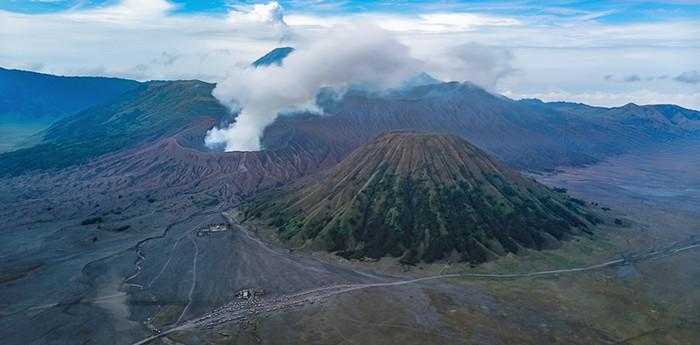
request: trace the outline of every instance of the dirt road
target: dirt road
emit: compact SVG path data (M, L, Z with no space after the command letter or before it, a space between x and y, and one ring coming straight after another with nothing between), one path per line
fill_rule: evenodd
M629 254L622 258L613 259L599 264L581 267L531 272L498 274L499 273L460 273L444 274L426 277L373 283L355 284L342 284L316 288L292 294L264 299L238 300L229 303L200 317L190 320L135 343L133 345L145 344L174 332L192 329L208 329L224 323L241 322L254 315L264 314L300 306L307 304L320 302L330 297L341 294L364 289L399 286L437 280L453 278L502 279L513 279L546 276L565 274L598 270L610 267L635 263L679 254L700 247L700 237L694 236L682 241L676 242L661 248L654 248ZM239 224L234 224L239 231L244 231L245 235L252 238L251 234ZM267 246L261 241L256 239L255 243L261 246ZM269 247L276 255L281 254Z

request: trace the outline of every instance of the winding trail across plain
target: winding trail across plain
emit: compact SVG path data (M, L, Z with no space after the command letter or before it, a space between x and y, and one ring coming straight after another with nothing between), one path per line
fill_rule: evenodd
M188 295L188 303L182 311L176 323L180 323L180 322L186 314L190 308L192 304L192 300L196 285L197 275L197 262L199 254L199 248L196 242L190 235L189 238L193 245L195 250L193 255L192 272L192 283Z
M393 287L429 281L453 278L506 279L528 278L598 270L604 268L635 263L679 254L686 251L700 247L700 237L694 236L684 241L675 242L664 248L654 248L628 255L624 257L589 266L521 273L455 273L386 282L355 284L342 284L316 288L288 295L271 298L264 300L248 302L233 301L219 308L200 317L190 320L135 343L133 345L145 344L174 332L197 328L206 329L214 327L220 324L245 320L249 315L273 312L310 303L315 303L336 295L364 289L386 287ZM253 238L243 226L235 224L239 230L244 232L246 236ZM257 244L266 247L264 243L258 239Z

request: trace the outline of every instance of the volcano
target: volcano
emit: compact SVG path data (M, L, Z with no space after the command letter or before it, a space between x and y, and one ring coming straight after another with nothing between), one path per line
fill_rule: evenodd
M508 253L517 253L524 248L543 249L555 247L572 235L590 231L597 219L587 209L584 202L554 191L510 169L458 136L401 131L384 134L357 149L331 170L289 187L263 194L246 206L246 216L264 219L278 228L280 237L296 245L331 251L348 258L395 256L407 263L448 259L480 263Z

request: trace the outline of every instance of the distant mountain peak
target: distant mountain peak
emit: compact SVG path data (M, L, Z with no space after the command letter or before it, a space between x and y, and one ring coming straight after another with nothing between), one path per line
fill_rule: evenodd
M425 72L420 73L415 75L409 78L402 83L402 88L411 88L415 87L442 83L442 81L437 79Z
M283 60L291 53L296 49L289 47L279 47L272 50L252 63L251 65L257 68L262 67L273 65L281 66L283 64Z

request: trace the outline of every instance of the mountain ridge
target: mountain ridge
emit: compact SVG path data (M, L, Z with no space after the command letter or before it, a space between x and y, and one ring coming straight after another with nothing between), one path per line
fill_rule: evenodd
M320 157L305 156L299 166L316 166L319 161L325 166L341 160L350 152L383 132L398 130L416 130L459 135L510 166L523 170L546 171L557 167L591 164L613 155L700 133L700 112L671 105L608 108L561 102L544 103L538 100L514 100L491 93L473 84L453 82L430 83L376 94L355 88L338 97L325 97L319 104L326 114L300 113L282 116L264 130L261 141L265 150L275 155L284 152L312 152ZM111 101L67 116L36 136L38 145L0 154L0 175L16 175L31 171L63 168L83 163L90 159L118 153L174 136L181 131L188 134L176 138L181 145L207 151L202 142L208 128L201 128L202 122L223 127L235 117L210 94L215 84L194 81L153 81L138 84L138 88L126 93ZM85 147L84 153L75 150L80 146ZM159 123L158 128L149 128L150 124ZM154 97L161 97L167 101L160 102Z
M684 109L677 121L650 117L641 121L628 114L624 116L600 115L593 116L578 109L567 111L545 104L531 104L492 94L472 84L450 82L423 86L390 94L373 94L356 91L347 93L336 101L324 103L324 116L309 114L295 117L283 116L267 128L262 139L265 148L288 143L310 141L340 147L348 152L382 132L405 129L423 130L459 135L516 168L530 170L550 170L560 166L584 165L594 163L606 157L681 137L699 134L696 117L700 112ZM600 108L601 112L613 111L608 108Z
M14 69L7 69L0 67L0 117L35 118L46 118L55 119L81 111L95 105L107 102L128 91L135 89L140 83L132 80L108 77L61 76Z

